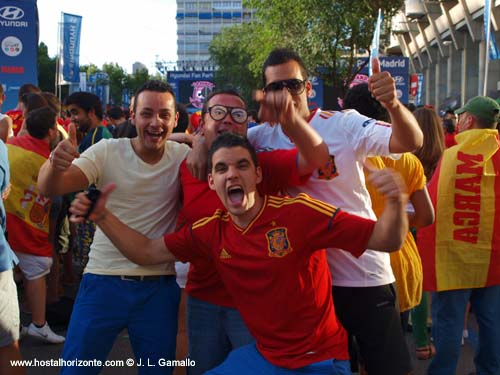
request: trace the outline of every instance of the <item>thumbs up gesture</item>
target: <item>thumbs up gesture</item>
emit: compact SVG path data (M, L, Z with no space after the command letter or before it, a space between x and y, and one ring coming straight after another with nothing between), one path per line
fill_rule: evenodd
M372 74L368 81L369 88L371 92L373 97L383 105L388 110L395 107L399 104L399 100L397 97L396 88L394 79L388 71L381 72L380 62L378 58L374 58L372 61Z
M68 138L59 143L52 153L49 160L53 168L59 171L64 171L68 169L72 162L76 158L80 156L77 150L77 144L76 129L75 125L71 123L68 130Z

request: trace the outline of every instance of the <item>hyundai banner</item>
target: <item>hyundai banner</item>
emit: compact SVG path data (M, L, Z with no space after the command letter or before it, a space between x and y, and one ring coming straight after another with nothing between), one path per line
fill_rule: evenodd
M19 87L27 82L38 86L37 56L38 50L38 16L36 0L0 0L0 43L1 47L0 56L0 83L4 86L4 90L6 97L2 111L4 112L17 106Z
M79 73L79 61L80 39L82 17L77 15L62 13L62 36L61 40L62 46L62 50L60 62L60 72L62 72L62 80L66 83L78 83L80 78Z
M167 71L167 81L172 87L178 102L186 106L187 111L191 113L199 111L202 109L204 101L215 88L213 71Z

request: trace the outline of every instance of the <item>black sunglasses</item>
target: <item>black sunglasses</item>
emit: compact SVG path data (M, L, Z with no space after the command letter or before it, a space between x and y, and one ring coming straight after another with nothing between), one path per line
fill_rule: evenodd
M215 105L208 108L207 112L208 112L210 116L213 120L218 121L222 120L229 114L233 121L239 124L242 124L246 122L248 118L248 114L246 109L238 107L232 107L220 105Z
M276 91L280 91L284 88L287 88L291 95L296 96L300 95L304 91L305 87L306 80L294 79L289 79L283 80L273 82L264 87L264 92Z

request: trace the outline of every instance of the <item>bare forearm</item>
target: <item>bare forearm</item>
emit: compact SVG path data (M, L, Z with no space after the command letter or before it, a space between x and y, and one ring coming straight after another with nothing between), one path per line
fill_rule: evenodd
M106 210L104 214L95 222L104 233L120 251L126 257L133 262L140 265L152 265L159 264L175 260L175 257L169 252L164 243L162 238L154 239L150 239L142 234L126 225L110 212Z
M389 200L387 201L383 212L376 223L371 237L368 244L368 248L381 251L388 252L396 251L400 249L409 230L408 223L408 217L405 210L406 206L406 199L401 200Z
M387 108L391 119L392 127L392 134L390 146L390 152L395 153L410 152L422 146L423 140L423 134L413 114L398 100L394 106Z
M324 166L328 161L329 153L328 148L318 133L303 119L299 118L293 126L287 127L286 132L287 134L296 146L299 152L299 173L304 174L309 173L316 169Z

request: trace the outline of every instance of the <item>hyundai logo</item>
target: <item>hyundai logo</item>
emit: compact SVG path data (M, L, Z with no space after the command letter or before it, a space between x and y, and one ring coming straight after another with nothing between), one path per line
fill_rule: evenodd
M395 76L393 77L394 79L396 84L404 84L405 79L404 78L403 76Z
M24 17L24 12L21 8L13 6L5 6L1 8L0 9L0 18L2 18L8 20L18 20Z

